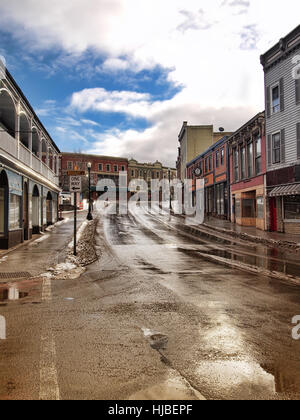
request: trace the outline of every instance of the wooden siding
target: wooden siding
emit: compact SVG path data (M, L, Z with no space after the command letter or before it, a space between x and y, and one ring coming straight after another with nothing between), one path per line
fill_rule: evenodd
M268 153L267 159L268 171L271 171L293 165L299 161L299 155L297 149L297 123L300 123L300 104L296 100L296 82L292 75L295 65L292 61L293 57L300 54L300 47L291 55L289 55L283 60L268 69L265 74L266 98L266 108L267 112L266 125L266 129ZM271 145L271 139L272 133L281 132L283 139L281 150L282 156L282 161L278 164L272 164L272 155L269 149ZM269 112L270 106L270 87L279 82L281 89L281 97L283 100L281 103L281 111L273 115Z

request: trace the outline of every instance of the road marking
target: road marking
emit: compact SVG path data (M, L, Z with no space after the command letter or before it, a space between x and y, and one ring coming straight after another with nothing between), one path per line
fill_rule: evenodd
M58 383L58 379L56 364L56 350L55 341L51 330L43 330L41 338L41 344L40 367L40 387L39 400L60 400L60 393ZM45 302L50 302L52 299L51 283L51 279L45 278L42 285L42 300Z

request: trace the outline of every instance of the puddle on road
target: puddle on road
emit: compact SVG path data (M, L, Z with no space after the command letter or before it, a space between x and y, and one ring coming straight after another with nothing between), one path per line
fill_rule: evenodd
M198 400L204 400L204 397L196 390L192 388L188 382L174 374L172 376L170 373L170 378L164 382L161 383L140 391L130 396L128 400L139 400L137 401L145 400L160 401L158 400L171 401Z
M143 328L142 330L149 343L152 348L159 351L160 350L166 350L168 343L169 340L167 336L158 332L153 332L149 329Z
M18 288L14 287L10 287L8 288L0 288L0 302L11 301L15 301L20 300L25 298L30 294L26 292L21 292Z
M11 283L0 284L0 302L18 301L27 298L28 296L35 297L39 295L40 291L41 279L34 279L30 280L27 280Z
M179 250L184 253L188 255L199 255L200 252L209 256L213 256L227 259L236 262L240 262L252 266L264 269L270 271L292 276L296 277L300 277L300 265L296 263L287 262L273 259L268 256L261 256L240 254L239 252L230 251L219 249L209 249L200 251L196 249L192 250L190 249L180 248Z
M259 365L250 361L213 361L200 363L197 369L197 374L206 388L217 394L222 395L226 398L241 399L250 399L257 398L258 395L262 397L269 395L274 395L276 392L275 380L274 376L267 372Z

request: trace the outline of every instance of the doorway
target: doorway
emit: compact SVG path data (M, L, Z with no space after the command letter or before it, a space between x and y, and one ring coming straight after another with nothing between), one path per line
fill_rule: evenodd
M270 198L270 231L272 232L276 232L277 230L277 211L276 198Z
M47 226L52 225L53 223L53 204L52 195L49 191L47 197L46 202L46 206L47 222Z
M33 190L32 199L32 220L33 234L39 234L40 232L40 225L39 220L40 220L39 216L40 212L40 196L39 191L37 186L35 185Z
M2 171L0 175L0 237L7 237L8 233L8 179L7 175L5 171Z
M28 203L29 205L28 198L28 186L27 182L24 183L23 202L23 222L24 236L24 240L28 240L29 238L29 208Z

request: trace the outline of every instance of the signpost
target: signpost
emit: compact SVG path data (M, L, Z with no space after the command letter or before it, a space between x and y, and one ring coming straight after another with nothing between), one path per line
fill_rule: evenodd
M70 175L70 190L71 194L73 191L74 195L74 256L78 255L77 254L77 193L80 193L82 189L82 180L81 175L78 175L78 172L71 172L75 174L74 175Z

